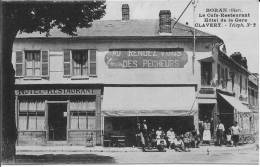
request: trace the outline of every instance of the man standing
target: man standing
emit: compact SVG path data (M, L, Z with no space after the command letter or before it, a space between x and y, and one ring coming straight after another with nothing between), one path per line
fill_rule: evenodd
M241 131L241 129L238 125L238 122L235 121L233 126L231 128L232 139L235 146L235 148L238 144L239 140L239 135Z
M223 143L223 138L225 129L224 126L220 120L219 121L217 125L216 135L217 137L217 145L221 146Z
M141 129L144 139L145 142L144 145L145 146L147 147L149 139L148 141L148 139L149 135L148 137L148 127L146 123L146 122L145 118L142 123Z

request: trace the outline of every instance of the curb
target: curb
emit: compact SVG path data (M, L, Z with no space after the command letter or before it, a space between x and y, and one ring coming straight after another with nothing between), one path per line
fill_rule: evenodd
M56 149L52 147L54 149L26 149L22 146L19 146L16 151L16 152L20 154L27 153L47 153L45 154L54 153L60 153L64 152L69 153L77 153L82 152L80 153L99 152L142 152L142 149L140 148L135 148L131 149L127 148L112 148L114 149L108 148L104 148L96 149L94 148L80 147L77 149L73 148L73 149L68 146L69 147L65 147L65 149L62 149L59 147ZM206 146L202 146L199 148L192 148L190 152L220 152L227 151L225 152L233 151L252 150L256 150L256 144L252 144L248 145L235 147L228 147L222 146L224 147ZM165 152L176 152L173 150L168 150Z

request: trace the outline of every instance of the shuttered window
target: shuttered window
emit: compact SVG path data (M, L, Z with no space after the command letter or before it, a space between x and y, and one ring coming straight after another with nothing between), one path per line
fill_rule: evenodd
M49 75L49 55L48 51L32 50L27 50L25 51L16 51L16 76L19 77L25 76L26 77L48 77Z
M88 76L96 76L96 50L64 50L64 76L73 76L77 77Z
M23 62L24 56L23 55L23 51L16 51L16 71L15 75L18 76L23 76L23 66L24 60Z
M70 68L71 60L71 51L69 50L64 50L64 76L70 76L70 72L71 74L70 70L71 66Z
M42 60L42 76L44 77L48 77L49 75L49 58L48 51L43 51L41 52Z
M96 50L91 50L89 51L90 55L90 59L88 60L90 60L89 65L89 75L91 76L95 76L96 74Z

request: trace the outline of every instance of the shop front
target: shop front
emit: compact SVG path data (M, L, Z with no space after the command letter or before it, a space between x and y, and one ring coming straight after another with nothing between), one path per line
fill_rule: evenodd
M220 93L218 93L219 112L219 116L223 123L226 129L231 127L233 125L234 121L237 121L239 126L242 128L242 134L251 134L252 132L253 119L253 115L249 108L245 105L243 104L237 99L233 96L228 95Z
M102 105L102 113L104 136L104 145L107 145L106 141L110 142L114 137L123 138L123 146L137 146L136 131L137 123L140 123L144 120L146 120L149 131L153 129L157 130L159 126L162 127L163 131L167 132L172 127L176 134L179 135L191 130L193 126L198 127L198 107L196 101L195 90L195 86L187 86L183 85L179 86L148 86L150 85L142 86L131 86L114 87L104 87L104 93Z
M33 86L17 86L16 93L16 121L18 132L18 138L17 145L58 145L62 144L67 145L101 145L101 132L100 106L101 88L98 86L92 86L60 85L35 85Z

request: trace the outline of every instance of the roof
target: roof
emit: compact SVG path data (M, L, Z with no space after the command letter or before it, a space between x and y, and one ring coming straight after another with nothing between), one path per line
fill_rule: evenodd
M179 23L176 24L172 32L172 35L159 35L159 20L154 20L148 19L146 20L130 20L126 21L118 20L98 20L93 22L91 27L87 28L78 28L76 32L77 36L71 36L67 34L63 33L57 28L53 28L50 32L50 36L48 38L65 38L96 37L156 37L160 36L189 37L193 37L193 28L183 24ZM32 32L34 33L19 33L16 38L46 38L46 33ZM216 36L196 29L196 37L215 37L221 39Z
M249 69L247 69L243 66L238 63L230 57L225 53L223 51L219 50L220 55L226 60L233 64L237 67L241 69L246 72L246 73L251 74L248 70Z

